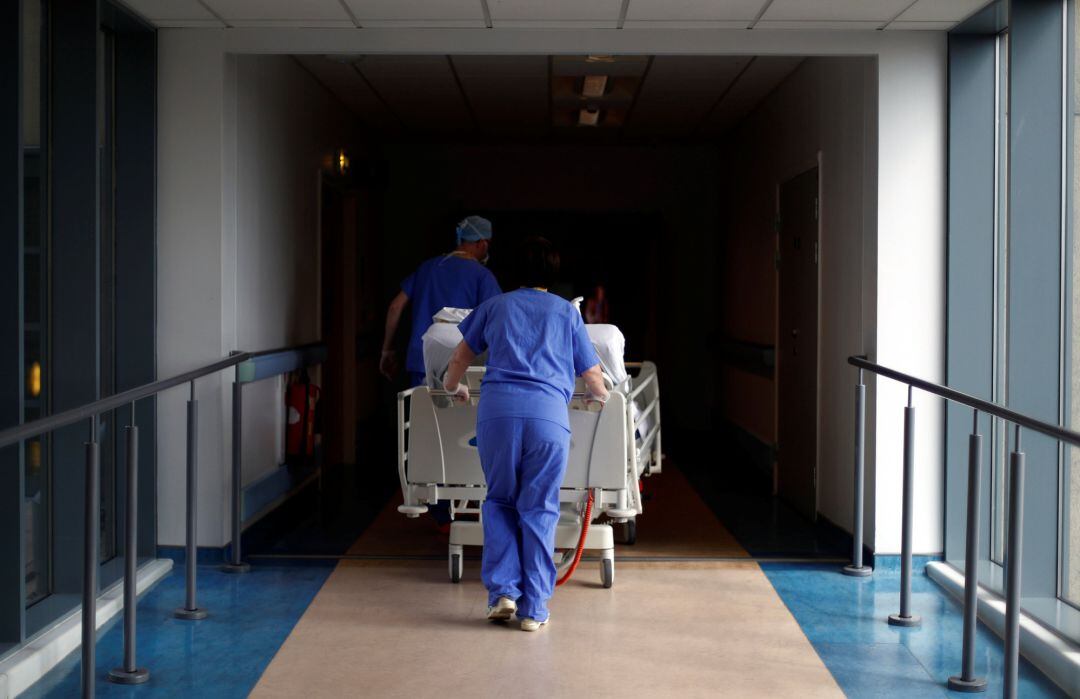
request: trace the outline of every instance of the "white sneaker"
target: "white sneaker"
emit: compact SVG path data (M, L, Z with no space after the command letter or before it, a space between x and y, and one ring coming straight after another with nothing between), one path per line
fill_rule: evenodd
M527 617L521 619L520 625L521 631L533 632L538 630L543 626L547 624L549 620L539 621Z
M517 608L516 603L508 597L499 597L495 604L487 607L487 619L494 621L508 621L514 614Z

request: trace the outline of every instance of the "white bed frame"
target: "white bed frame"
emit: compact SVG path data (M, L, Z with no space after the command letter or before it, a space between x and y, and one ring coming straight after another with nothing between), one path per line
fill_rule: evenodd
M638 374L630 378L629 390L612 390L610 400L599 410L585 408L580 390L570 403L571 446L566 474L559 493L562 512L556 532L556 548L574 549L579 540L582 516L590 490L594 495L593 520L604 514L614 523L626 522L631 540L635 534L635 518L643 511L638 479L661 472L661 450L659 388L655 363L627 363ZM473 396L467 404L453 406L445 393L421 386L398 393L398 472L404 503L397 509L408 517L417 517L439 500L449 501L452 519L448 557L450 578L454 583L461 580L465 545L483 546L482 526L478 519L456 519L458 514L480 515L480 505L486 497L486 486L475 443L477 409L484 367L470 367L465 375ZM614 535L611 524L590 524L584 548L601 552L601 581L606 588L614 583Z

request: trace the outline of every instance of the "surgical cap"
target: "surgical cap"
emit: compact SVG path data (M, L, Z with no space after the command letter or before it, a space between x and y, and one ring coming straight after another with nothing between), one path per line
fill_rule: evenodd
M456 230L457 240L459 244L462 242L473 242L481 240L490 240L492 237L492 226L490 221L482 217L473 215L475 216L468 216L459 223Z

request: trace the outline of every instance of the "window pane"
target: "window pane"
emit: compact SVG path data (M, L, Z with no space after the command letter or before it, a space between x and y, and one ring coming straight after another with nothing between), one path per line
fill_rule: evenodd
M45 137L47 133L44 103L46 92L43 82L48 74L43 68L45 40L43 3L28 0L23 7L23 106L24 214L23 246L24 294L22 342L24 351L24 374L25 378L23 419L29 421L48 414L47 307L48 180ZM24 445L25 486L24 531L26 550L25 576L27 604L32 604L50 594L50 481L47 437L27 441Z
M1080 331L1080 272L1080 173L1078 154L1080 146L1080 91L1075 87L1080 76L1080 52L1077 48L1078 25L1074 23L1072 67L1073 90L1068 123L1071 153L1070 188L1071 222L1066 261L1066 278L1068 305L1066 311L1066 375L1064 385L1069 428L1080 431L1080 345L1075 334ZM1064 456L1063 493L1062 540L1062 597L1080 606L1080 449L1066 446ZM1080 23L1080 13L1074 12L1074 22Z

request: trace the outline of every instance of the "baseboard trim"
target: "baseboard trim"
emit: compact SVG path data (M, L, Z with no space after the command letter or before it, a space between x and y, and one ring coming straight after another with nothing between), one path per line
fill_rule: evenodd
M81 606L80 606L0 660L0 699L11 699L26 690L68 655L81 647ZM121 579L107 588L98 597L96 612L96 628L100 629L115 617L119 616L123 608L123 583ZM140 566L137 573L136 589L140 595L166 576L173 569L173 561L166 559L155 559Z

